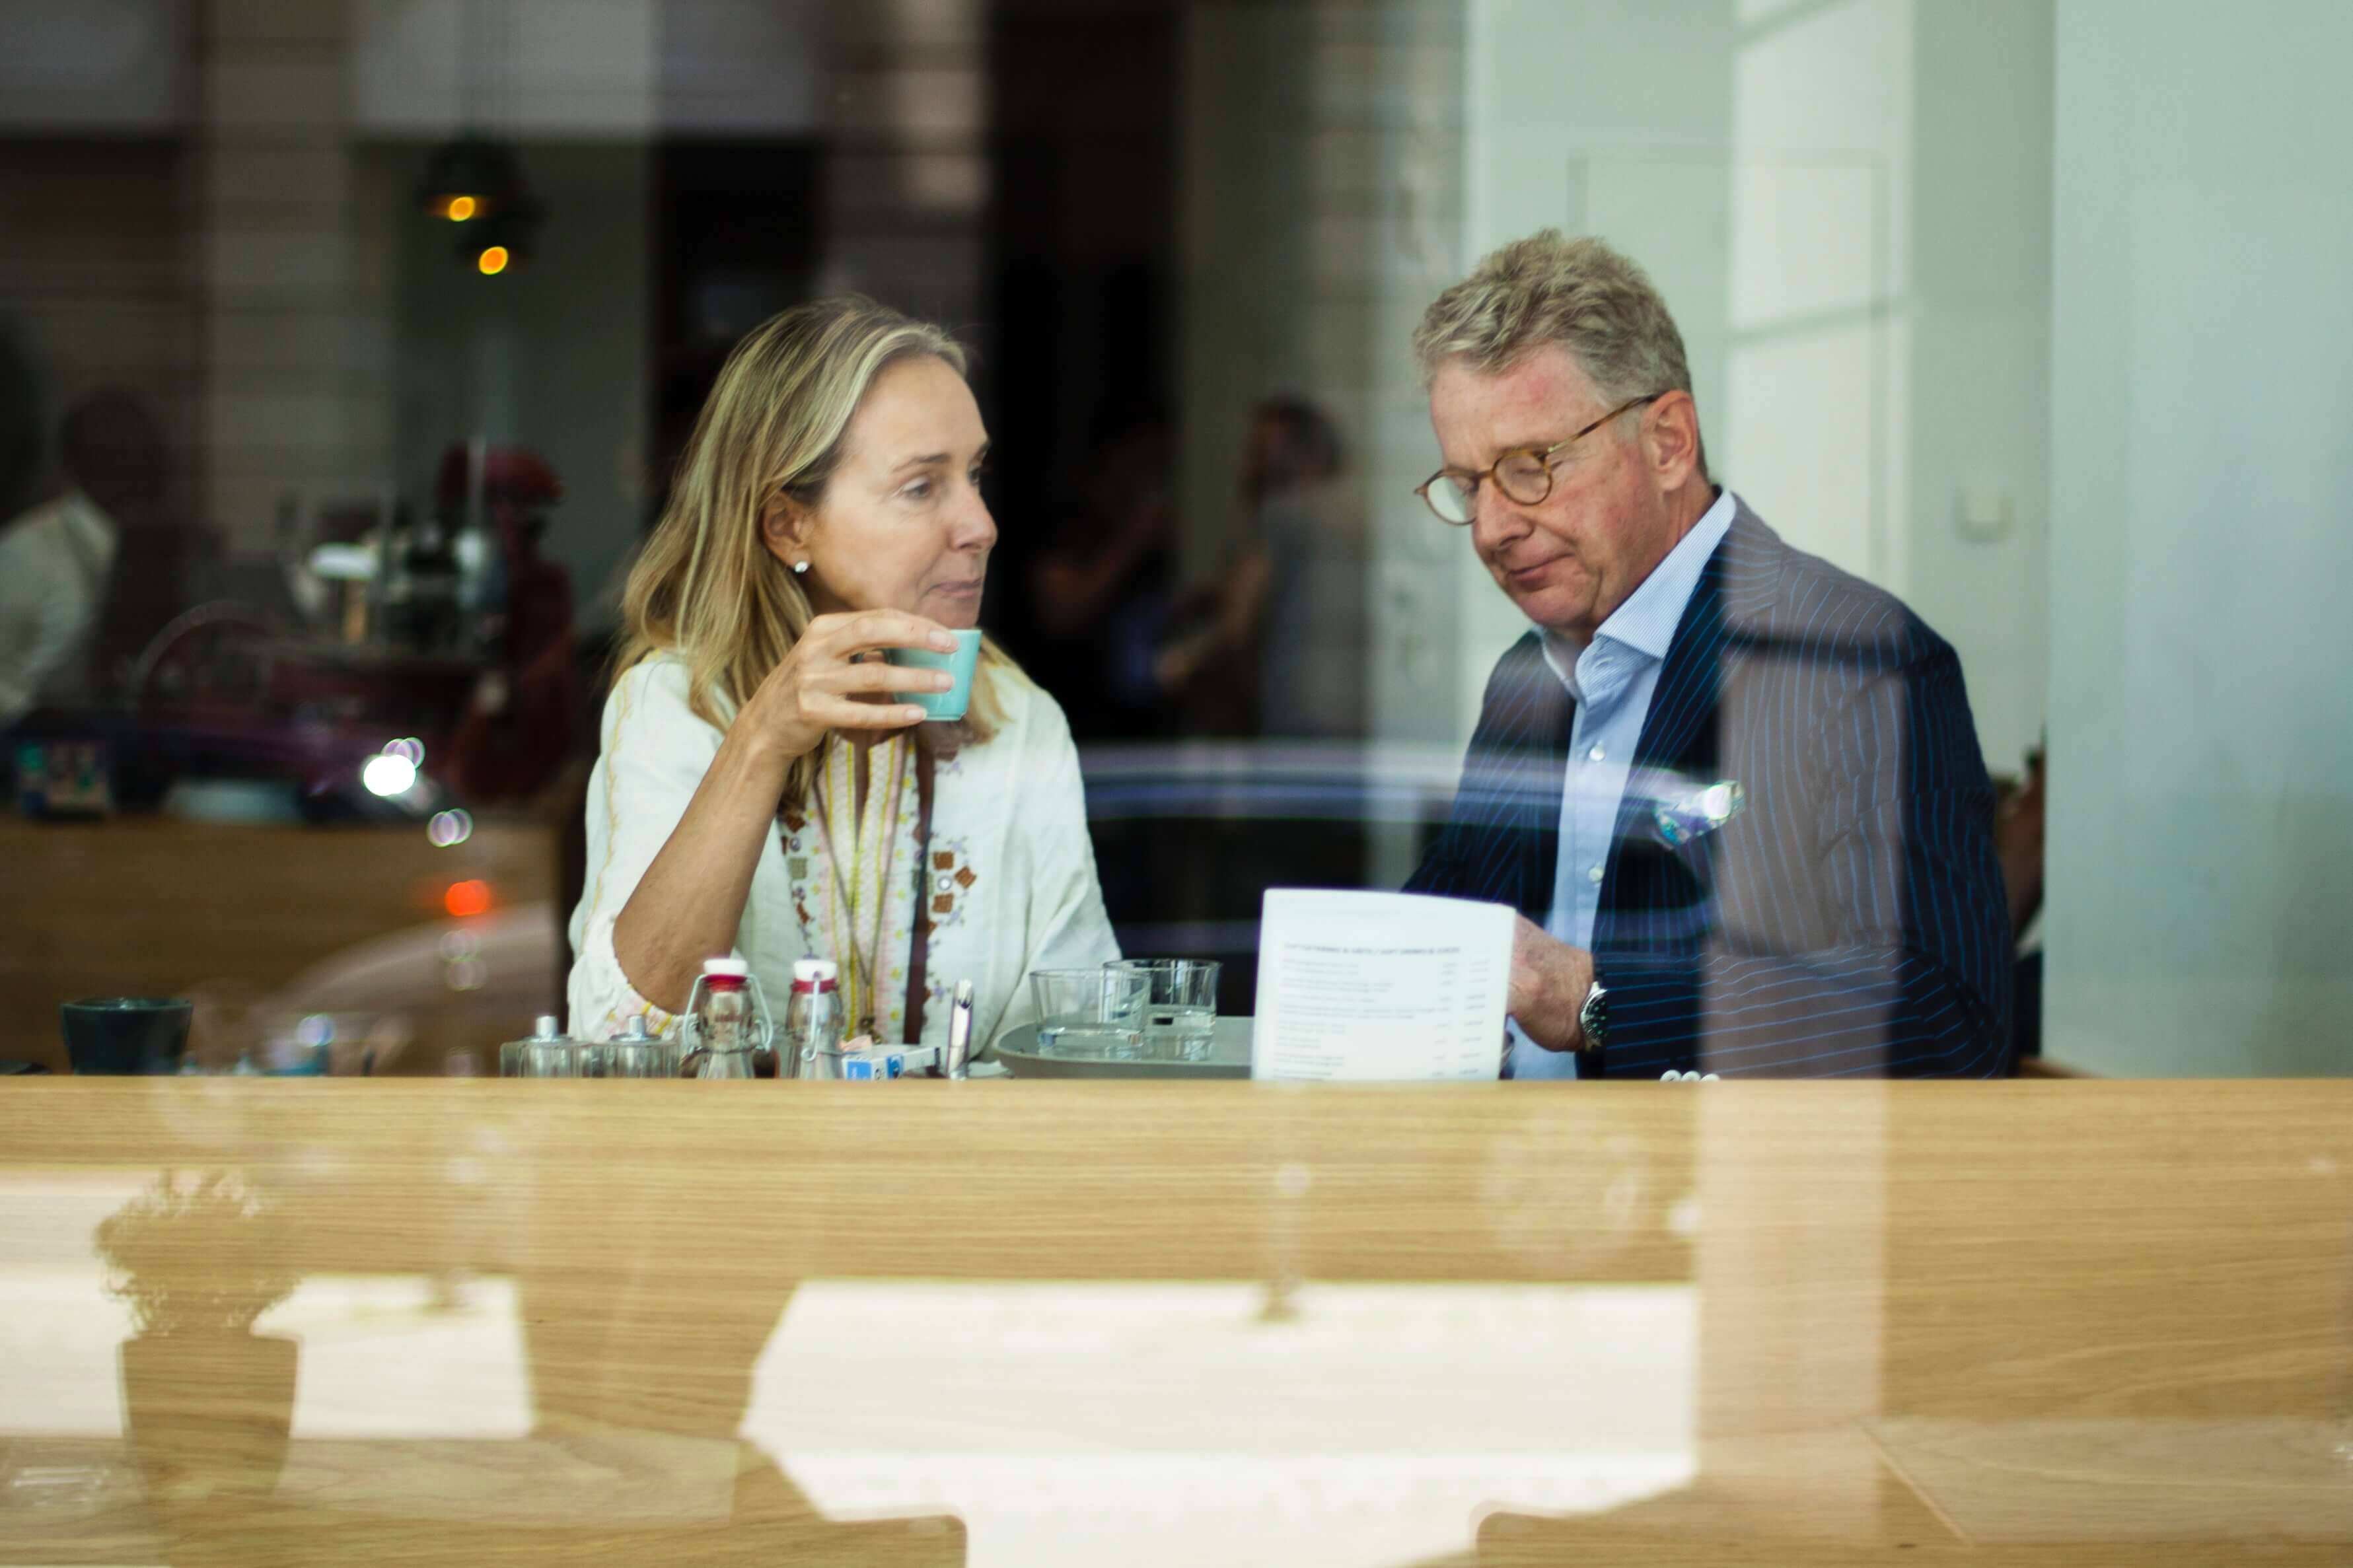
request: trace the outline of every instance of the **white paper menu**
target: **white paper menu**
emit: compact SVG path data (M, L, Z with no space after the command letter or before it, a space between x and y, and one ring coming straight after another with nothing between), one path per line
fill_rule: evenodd
M1263 898L1251 1072L1255 1079L1388 1080L1494 1079L1501 1066L1515 917L1510 906L1419 895L1271 889Z

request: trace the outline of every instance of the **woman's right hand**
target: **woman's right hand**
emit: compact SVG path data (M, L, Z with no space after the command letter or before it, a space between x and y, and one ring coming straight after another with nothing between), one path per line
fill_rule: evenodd
M923 616L896 610L868 610L818 616L757 689L741 719L752 720L752 731L774 747L776 758L788 762L815 749L828 731L892 731L912 727L928 717L923 708L888 700L893 692L948 690L955 681L946 671L891 665L880 656L882 649L897 647L954 653L957 642L945 627Z

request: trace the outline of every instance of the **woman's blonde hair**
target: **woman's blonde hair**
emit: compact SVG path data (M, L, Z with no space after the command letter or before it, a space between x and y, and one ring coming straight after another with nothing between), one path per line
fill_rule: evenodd
M762 535L763 509L778 495L814 507L841 460L845 433L864 395L885 367L913 355L930 355L965 374L965 352L946 331L856 294L816 300L779 313L751 331L732 352L716 379L682 457L663 516L629 575L623 601L625 637L615 664L617 676L658 652L677 656L690 667L690 708L699 717L723 730L810 625L815 614L799 580L768 551ZM986 638L967 718L949 739L953 744L984 741L1005 721L998 679L1020 678L1011 660ZM821 748L796 761L788 775L784 804L805 802L822 762Z

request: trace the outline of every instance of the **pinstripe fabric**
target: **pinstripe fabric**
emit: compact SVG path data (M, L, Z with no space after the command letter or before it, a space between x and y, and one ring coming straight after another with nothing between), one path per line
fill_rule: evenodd
M1991 837L1992 799L1957 655L1894 597L1787 545L1744 504L1705 572L1669 647L1633 763L1635 777L1698 784L1736 779L1746 789L1746 809L1717 831L1672 846L1656 826L1646 793L1629 784L1605 872L1592 951L1610 1011L1602 1075L1654 1078L1667 1069L1781 1076L1998 1076L2008 1069L2010 931ZM1491 677L1451 817L1407 890L1512 903L1541 925L1552 900L1572 704L1531 633L1505 653Z

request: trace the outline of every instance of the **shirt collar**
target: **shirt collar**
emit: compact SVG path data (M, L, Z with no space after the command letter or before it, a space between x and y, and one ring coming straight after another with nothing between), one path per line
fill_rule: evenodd
M1597 631L1594 642L1609 641L1655 660L1662 660L1706 565L1725 535L1740 503L1729 488L1723 488L1700 519ZM1559 677L1575 690L1574 666L1583 651L1540 626L1546 658Z

